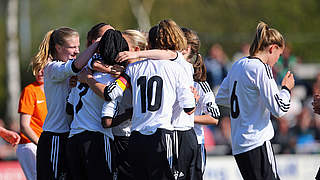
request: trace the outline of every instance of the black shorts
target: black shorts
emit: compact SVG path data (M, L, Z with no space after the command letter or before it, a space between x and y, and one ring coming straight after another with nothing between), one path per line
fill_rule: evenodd
M201 179L202 175L201 177L197 177L196 169L197 151L197 147L198 143L196 135L193 128L192 129L184 131L174 131L174 140L173 138L174 148L173 150L174 154L174 175L176 179L189 179L196 180Z
M132 131L129 142L129 161L132 165L132 172L136 180L174 180L173 174L171 169L172 165L172 138L173 132L168 130L158 128L154 134L150 135L144 135L137 131Z
M240 154L234 155L236 161L242 175L243 179L248 180L254 179L255 180L278 180L280 179L278 174L277 171L276 163L272 147L270 141L266 141L263 145L256 148L247 152L242 153Z
M205 173L206 159L206 150L204 144L198 144L197 152L196 167L196 172L195 172L197 179L203 179L204 171Z
M67 156L69 164L69 168L71 172L72 178L74 180L101 179L110 180L114 179L113 178L114 172L114 165L112 165L112 154L113 142L110 138L99 132L88 131L84 131L84 132L74 135L69 139L67 146Z
M41 133L37 147L36 161L37 171L37 180L47 180L70 179L67 163L66 156L66 148L67 138L70 133L56 133L45 131Z
M132 168L130 163L129 162L128 157L128 153L129 137L125 136L114 136L114 147L116 159L117 174L118 180L132 180L133 178L132 172L131 168Z

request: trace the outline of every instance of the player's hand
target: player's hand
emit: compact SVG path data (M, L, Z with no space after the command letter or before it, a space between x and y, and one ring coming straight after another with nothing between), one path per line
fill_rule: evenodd
M125 68L122 66L116 64L112 66L111 69L110 74L114 75L112 76L114 77L118 77L122 74L121 73L125 71Z
M191 91L194 95L194 97L196 101L196 104L199 100L200 96L199 97L198 92L195 87L191 86L190 85Z
M288 71L282 81L282 86L285 86L290 90L294 87L295 83L294 76L290 71Z
M88 68L83 68L83 69L77 76L79 82L82 83L87 83L87 80L94 77L92 75L92 70L91 70Z
M140 57L138 55L137 52L133 51L135 52L127 51L122 51L124 52L120 52L115 60L117 62L121 62L126 61L132 59L136 59Z
M105 118L101 118L101 124L103 127L104 128L110 128L112 123L112 118L108 118L104 117Z
M14 146L18 144L20 140L20 137L16 132L8 130L4 130L4 134L3 132L2 135L3 139L10 143L13 147Z
M319 114L320 116L320 94L315 94L313 97L313 102L312 102L314 113Z
M71 76L69 80L69 85L71 88L76 87L78 78L76 77L78 76Z

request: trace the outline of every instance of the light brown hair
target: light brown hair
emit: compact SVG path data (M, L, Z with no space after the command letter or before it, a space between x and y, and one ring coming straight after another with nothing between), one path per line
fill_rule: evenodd
M156 36L156 45L158 49L173 50L181 51L186 49L187 47L187 41L181 29L173 20L167 19L168 20L163 20L159 23Z
M188 61L193 64L194 72L194 76L193 74L194 81L199 82L207 81L206 80L207 76L206 75L206 68L203 61L202 57L199 52L200 46L200 40L196 32L190 29L186 28L181 28L184 33L185 37L186 37L188 46L190 46L190 53L187 58Z
M263 51L264 50L270 45L276 44L277 45L281 48L283 48L285 43L283 36L275 29L271 28L265 23L261 21L258 25L256 29L256 32L255 37L250 47L249 53L250 51L250 56L252 56L256 55L259 51Z

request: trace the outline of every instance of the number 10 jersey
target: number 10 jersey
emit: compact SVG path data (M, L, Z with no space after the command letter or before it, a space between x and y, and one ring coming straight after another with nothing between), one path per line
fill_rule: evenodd
M138 131L146 136L154 133L159 128L170 130L174 130L171 122L173 103L177 100L182 108L191 108L195 107L195 102L194 97L189 86L186 82L186 77L181 65L175 62L167 60L144 60L128 65L125 74L107 88L107 95L106 99L114 99L122 95L124 91L130 83L132 90L133 100L133 114L131 131Z

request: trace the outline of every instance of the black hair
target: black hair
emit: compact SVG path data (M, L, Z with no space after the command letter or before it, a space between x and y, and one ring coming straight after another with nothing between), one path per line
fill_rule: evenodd
M99 34L100 28L101 28L105 26L109 25L111 24L103 23L99 23L95 25L94 25L87 34L87 46L91 45L91 41L96 39L101 35Z
M106 31L100 40L98 49L100 54L101 54L104 64L112 65L117 64L115 61L116 56L117 58L118 53L124 51L128 51L129 49L128 43L126 41L123 37L120 31L111 29L110 29Z
M158 25L154 26L149 30L148 36L148 40L149 48L152 49L157 49L157 45L156 42L157 44L156 36L157 38Z

